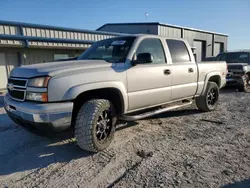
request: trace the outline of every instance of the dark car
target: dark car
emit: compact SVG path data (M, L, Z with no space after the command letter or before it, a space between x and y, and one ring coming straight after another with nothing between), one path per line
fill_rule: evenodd
M250 90L250 50L245 50L241 51L223 52L216 56L216 60L219 61L226 61L228 66L227 83L228 86L237 86L240 92L241 91L245 91L249 92Z

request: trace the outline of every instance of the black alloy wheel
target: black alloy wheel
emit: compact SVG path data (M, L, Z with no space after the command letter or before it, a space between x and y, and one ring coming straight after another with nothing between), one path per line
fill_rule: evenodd
M207 96L207 102L209 106L214 106L218 100L218 95L219 97L218 90L216 88L212 88L208 91Z
M108 110L104 110L100 116L99 116L96 126L96 137L99 142L105 142L105 141L110 135L112 128L112 118L110 109Z
M195 98L196 104L199 110L205 112L207 112L215 110L218 104L219 98L219 88L217 84L217 83L209 81L206 88L205 92L198 97Z
M75 126L75 136L79 147L85 150L93 152L97 152L105 150L109 146L112 141L114 137L115 127L117 120L116 110L113 105L111 101L104 99L91 99L83 104L79 111L78 110Z

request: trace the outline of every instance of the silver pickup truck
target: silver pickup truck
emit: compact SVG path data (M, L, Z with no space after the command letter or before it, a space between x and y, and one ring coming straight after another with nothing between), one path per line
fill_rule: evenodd
M34 132L57 133L72 128L79 146L83 149L95 152L103 150L110 145L113 138L117 120L134 121L174 109L189 105L195 100L198 108L202 111L211 111L215 109L218 103L219 95L219 89L225 86L227 70L226 62L207 62L196 63L189 44L184 39L174 39L151 35L130 35L112 38L96 42L75 60L28 65L13 69L8 80L8 92L5 97L5 109L11 119L18 124Z

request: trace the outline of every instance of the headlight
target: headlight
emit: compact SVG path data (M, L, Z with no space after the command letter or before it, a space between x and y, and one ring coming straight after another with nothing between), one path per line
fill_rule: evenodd
M36 101L44 102L48 102L48 94L46 93L39 93L31 92L27 92L26 97L27 100Z
M50 77L46 76L47 77L40 77L29 79L28 83L28 87L30 87L26 94L26 99L32 101L48 102L48 95L47 90L48 84Z
M243 69L246 73L247 69L247 66L243 66Z
M39 77L37 78L33 78L28 81L28 86L31 87L47 87L50 77Z

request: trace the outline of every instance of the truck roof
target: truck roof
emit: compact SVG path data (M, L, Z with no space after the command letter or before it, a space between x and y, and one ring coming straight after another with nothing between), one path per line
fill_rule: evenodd
M111 37L113 38L128 37L148 37L146 36L151 37L153 37L151 36L158 38L168 39L172 39L184 41L186 40L182 38L169 37L161 36L162 35L148 34L126 34L128 35L119 36Z

